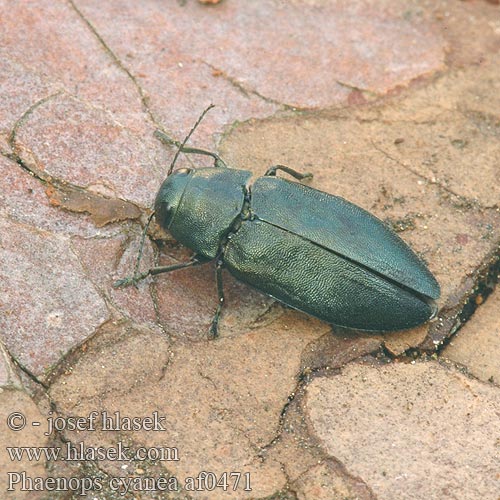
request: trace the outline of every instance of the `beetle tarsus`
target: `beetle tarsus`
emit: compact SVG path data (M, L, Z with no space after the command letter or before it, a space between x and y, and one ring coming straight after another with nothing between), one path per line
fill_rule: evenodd
M147 272L137 275L131 276L117 280L113 283L113 287L116 288L124 288L132 285L137 288L137 284L149 275L150 273L148 270Z
M313 175L312 173L302 173L295 170L289 167L282 165L276 165L271 167L265 172L264 176L276 176L277 171L280 170L286 173L299 180L312 179Z
M210 327L208 337L209 340L213 340L217 338L218 338L219 334L218 329L218 324L219 318L215 316Z
M210 341L211 340L215 339L219 337L219 333L218 326L223 304L223 299L218 305L211 324L208 337Z
M112 284L113 288L117 288L126 287L130 285L130 277L126 278L125 278L117 280Z

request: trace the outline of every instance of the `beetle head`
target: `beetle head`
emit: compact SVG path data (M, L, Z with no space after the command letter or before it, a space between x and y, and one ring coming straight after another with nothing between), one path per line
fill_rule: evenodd
M155 204L155 216L159 224L164 228L168 230L176 213L187 185L194 171L188 168L182 168L173 172L165 179L160 188L156 197Z
M167 139L167 142L174 142L178 147L168 171L167 176L160 188L156 197L155 204L155 216L159 224L164 228L168 230L171 225L178 208L184 192L191 176L194 170L187 168L181 168L174 171L175 164L179 155L184 149L185 145L204 117L207 112L215 106L211 103L202 113L182 143L178 143L170 140L162 131L158 131L157 136L162 140Z

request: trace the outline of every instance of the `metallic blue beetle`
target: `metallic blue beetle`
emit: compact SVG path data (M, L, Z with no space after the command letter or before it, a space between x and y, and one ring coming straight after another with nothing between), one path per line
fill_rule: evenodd
M231 169L214 153L184 146L187 140L209 108L202 115L182 144L177 143L178 150L169 172L156 197L155 216L160 226L169 231L175 239L196 253L190 261L172 266L158 267L117 282L115 286L133 284L147 276L215 261L219 302L210 333L217 336L217 325L224 300L221 272L223 266L237 278L287 305L330 323L349 328L373 331L387 331L411 328L427 321L436 314L435 300L440 297L440 288L433 275L405 242L377 218L361 208L343 199L295 182L276 177L276 171L281 170L300 180L310 176L280 165L271 168L251 185L251 171ZM215 159L214 167L171 171L179 152L210 155ZM160 132L156 135L166 142L173 142Z

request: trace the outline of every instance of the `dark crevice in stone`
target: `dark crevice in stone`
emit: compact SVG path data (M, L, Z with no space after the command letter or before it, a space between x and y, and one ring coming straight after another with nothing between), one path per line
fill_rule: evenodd
M91 22L86 18L82 12L77 6L73 0L69 0L69 3L73 9L93 34L104 49L120 70L124 72L136 88L138 92L144 110L152 122L157 126L161 128L160 124L150 107L149 101L149 97L146 92L141 86L136 78L108 45Z
M300 107L280 102L276 100L269 97L263 95L256 90L247 87L241 82L235 78L229 75L224 71L205 61L200 61L207 66L212 70L214 74L223 78L247 98L251 95L255 96L267 103L270 104L276 105L280 107L285 110L294 110L301 109Z
M455 315L456 319L454 326L447 337L441 340L435 350L438 355L448 346L458 332L473 316L476 312L481 307L496 288L500 278L500 245L496 252L489 261L485 268L479 272L476 278L475 285L472 291L458 313Z
M26 376L38 386L42 388L46 391L47 390L49 386L32 372L17 359L18 358L11 357L11 359L18 369L22 371Z

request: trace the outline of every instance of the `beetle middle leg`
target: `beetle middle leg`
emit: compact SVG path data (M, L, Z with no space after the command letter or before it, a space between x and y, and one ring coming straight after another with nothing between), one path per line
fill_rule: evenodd
M276 176L276 171L280 170L286 173L299 180L310 179L314 176L310 173L302 173L295 170L289 167L282 165L276 165L271 167L265 172L264 176Z
M209 332L210 338L214 338L218 337L218 326L220 317L225 300L223 290L222 272L223 262L220 258L216 264L216 282L217 286L218 302L216 311L214 316L212 322Z

